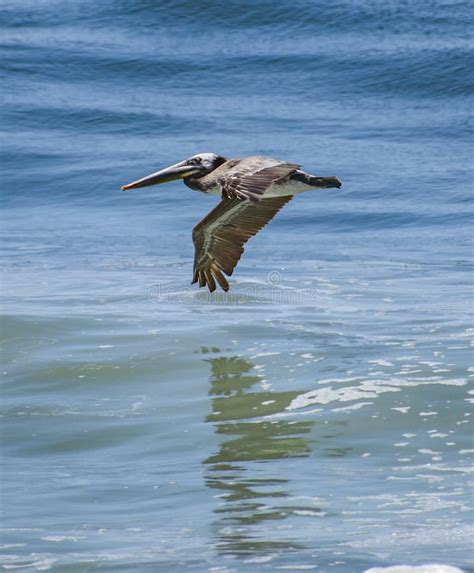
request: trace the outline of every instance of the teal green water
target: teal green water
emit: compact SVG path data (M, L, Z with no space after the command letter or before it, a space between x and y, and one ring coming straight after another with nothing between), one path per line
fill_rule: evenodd
M472 207L471 76L467 25L471 12L468 2L262 2L106 1L8 0L2 4L2 60L4 72L2 175L2 359L1 566L4 571L99 572L199 572L224 573L266 571L362 572L372 567L432 562L474 571L472 547L472 337ZM191 285L193 251L190 229L215 205L215 200L175 184L123 194L120 185L202 150L232 157L260 153L302 163L308 171L340 176L344 188L304 194L286 207L263 233L250 242L227 293L208 294Z
M59 235L41 243L34 237L22 245L40 249L30 264L11 265L9 304L17 311L4 319L5 348L3 493L5 569L75 571L277 570L301 565L316 570L355 571L380 563L433 561L468 565L470 538L469 484L472 448L468 384L470 331L460 295L469 283L462 266L365 259L346 247L351 256L342 261L300 259L283 268L291 257L284 247L275 272L266 260L274 245L262 238L246 276L270 274L271 283L241 278L232 296L199 293L186 287L178 291L184 264L141 247L134 257L124 256L112 239L110 253L94 253L95 220L69 226L75 215L62 212ZM77 236L90 237L91 252L73 253ZM112 221L118 231L134 225L129 213ZM300 285L295 277L299 266L312 270ZM73 250L68 261L54 259L67 245ZM9 237L13 253L21 240Z

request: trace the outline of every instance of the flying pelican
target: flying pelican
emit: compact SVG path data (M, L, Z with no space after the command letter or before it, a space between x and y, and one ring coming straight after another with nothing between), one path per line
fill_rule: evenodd
M231 276L244 250L245 243L260 231L294 195L316 188L341 188L341 182L335 177L320 177L301 171L299 165L261 156L253 156L240 159L229 159L213 153L201 153L123 186L123 191L182 179L187 186L194 190L222 197L220 203L194 227L192 235L195 248L193 283L199 282L199 287L208 287L211 293L216 289L216 281L224 291L229 291L229 284L224 275Z

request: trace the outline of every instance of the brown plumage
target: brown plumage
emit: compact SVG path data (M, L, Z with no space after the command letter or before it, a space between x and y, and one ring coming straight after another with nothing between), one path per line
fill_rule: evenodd
M193 230L193 238L195 249L193 284L199 282L200 287L207 286L211 292L216 290L216 280L223 290L227 291L230 287L223 273L231 276L244 250L245 243L262 229L292 197L287 195L282 197L264 198L257 203L234 198L230 199L224 198Z
M222 191L223 197L231 198L248 199L255 201L259 201L269 187L285 179L299 168L299 165L288 163L279 163L252 173L235 171L221 177L219 181Z
M125 190L163 183L180 178L192 189L206 193L221 196L221 201L193 230L193 238L195 249L193 283L199 283L199 287L207 287L211 293L215 291L218 285L225 291L229 290L229 284L225 275L231 276L243 253L245 243L260 231L294 195L311 189L322 188L341 187L340 181L335 177L324 177L312 175L300 170L299 165L261 156L254 156L241 159L228 159L212 153L202 153L194 156L124 186Z

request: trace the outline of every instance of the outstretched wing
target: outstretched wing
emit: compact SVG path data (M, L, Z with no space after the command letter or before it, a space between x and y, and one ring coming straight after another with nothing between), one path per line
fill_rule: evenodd
M195 247L194 274L192 283L199 282L200 287L208 286L211 293L216 289L216 281L225 292L229 289L229 284L223 273L231 276L244 250L245 243L267 224L285 204L291 200L293 196L281 196L283 197L264 198L257 203L249 201L243 201L237 198L224 199L201 221L193 228L193 239Z
M247 173L245 169L245 160L241 160L234 169L219 178L219 183L222 189L222 196L228 198L249 199L255 202L260 201L266 190L273 184L281 181L299 169L300 165L289 163L280 163L263 168L257 171L253 170Z

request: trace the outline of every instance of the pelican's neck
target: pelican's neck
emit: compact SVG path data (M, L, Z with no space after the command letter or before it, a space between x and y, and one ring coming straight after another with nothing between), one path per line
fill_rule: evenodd
M205 192L205 188L204 190L201 180L201 177L195 178L197 177L190 177L184 178L183 182L184 181L185 185L192 189L192 190L201 191Z

